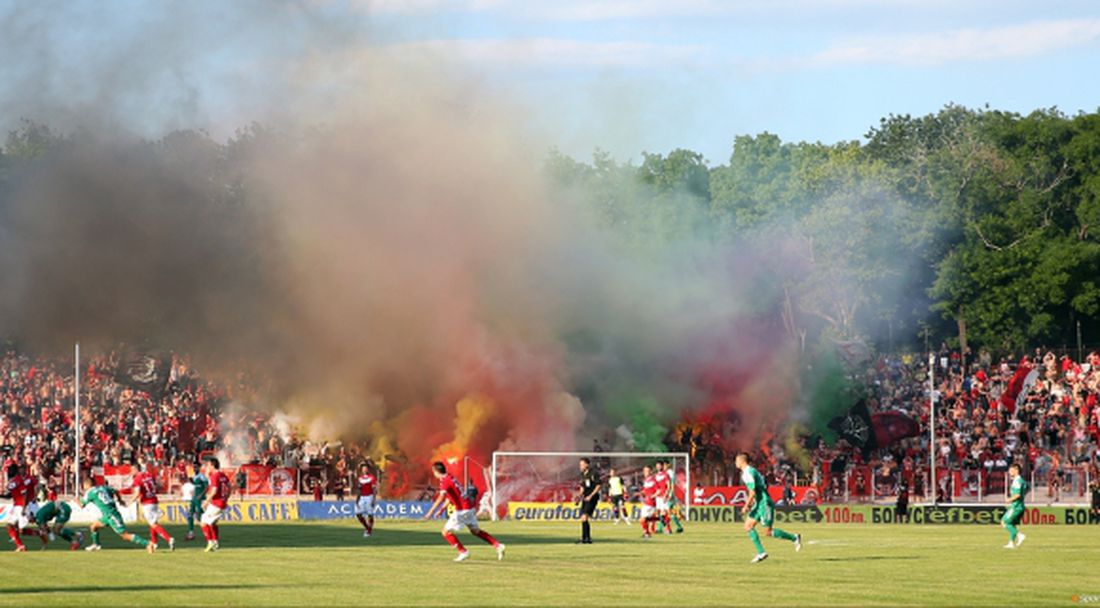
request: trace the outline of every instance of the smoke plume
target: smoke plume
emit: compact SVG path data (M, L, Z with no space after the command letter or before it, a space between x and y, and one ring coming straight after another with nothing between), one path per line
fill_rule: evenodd
M652 450L685 414L704 419L738 410L741 424L730 436L746 439L796 401L795 343L781 323L770 252L688 240L639 253L564 194L549 188L539 170L548 142L533 140L520 115L479 81L431 57L394 57L362 40L329 5L251 3L213 4L170 15L144 5L142 18L100 33L105 17L86 14L91 5L24 4L1 15L0 54L18 68L0 84L1 119L10 130L20 116L59 129L64 141L10 160L0 182L0 331L38 349L66 349L76 340L105 348L121 342L191 353L200 372L245 365L262 370L272 386L260 405L297 415L319 434L371 440L373 451L417 462L469 453L483 457L496 448L587 449L593 436L621 437L624 424L635 448ZM104 42L84 55L50 51L59 35L56 16L83 36ZM235 49L254 51L234 65Z

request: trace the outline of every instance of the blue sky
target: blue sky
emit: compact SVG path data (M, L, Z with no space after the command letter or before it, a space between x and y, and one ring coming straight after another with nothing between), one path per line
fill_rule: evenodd
M199 127L220 135L254 119L261 104L279 101L278 82L284 66L312 56L353 52L395 60L428 58L458 77L485 85L479 89L518 105L534 135L576 156L588 157L597 146L622 159L684 147L700 151L714 164L727 161L735 135L771 131L786 140L836 141L858 139L884 115L931 113L950 102L1022 112L1056 106L1068 113L1100 108L1100 0L301 0L297 2L194 0L169 4L127 0L45 0L0 2L0 131L22 116L66 124L77 123L87 108L111 106L116 115L150 135L170 128Z
M770 131L788 140L834 141L859 138L881 117L891 113L929 114L949 102L1024 112L1054 105L1070 113L1100 108L1100 2L1073 1L963 0L556 0L372 0L355 4L372 31L371 43L408 51L430 49L462 63L509 97L530 108L530 118L570 153L586 156L597 145L622 158L637 157L640 152L686 147L701 151L713 164L727 161L734 135Z

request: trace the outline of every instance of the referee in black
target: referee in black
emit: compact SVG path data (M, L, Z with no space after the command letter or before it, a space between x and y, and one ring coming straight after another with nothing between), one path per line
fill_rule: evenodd
M601 485L599 475L591 466L589 458L581 458L579 462L581 477L577 500L581 506L581 538L576 544L592 544L590 520L594 515L599 499Z

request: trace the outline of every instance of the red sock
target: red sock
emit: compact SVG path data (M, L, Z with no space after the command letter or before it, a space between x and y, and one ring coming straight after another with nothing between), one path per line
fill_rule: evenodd
M158 535L168 542L171 538L166 531L162 526L158 524L152 530L151 535L154 539L156 535Z
M357 518L366 531L370 532L370 527L367 522L363 515L356 515Z
M494 547L498 547L500 543L491 535L487 532L483 530L479 529L472 533L479 538L490 544Z
M218 541L220 537L220 533L218 525L215 523L211 525L213 540Z
M20 538L19 532L14 526L9 524L7 528L9 536L17 546L22 548L23 544Z
M445 532L444 537L450 545L454 547L461 553L466 551L465 547L462 544L459 540L454 534L450 532Z
M643 530L643 533L648 534L650 533L650 522L649 518L643 518L641 521L641 526Z
M206 524L201 525L204 537L208 542L214 540L213 536L213 532L210 526Z
M666 514L662 516L662 521L666 530L671 530L671 526L670 519L669 515Z
M368 533L373 533L374 519L372 515L367 521L366 525L366 529Z

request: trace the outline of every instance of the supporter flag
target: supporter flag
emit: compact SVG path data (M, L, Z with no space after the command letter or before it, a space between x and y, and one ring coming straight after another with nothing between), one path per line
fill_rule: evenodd
M116 373L115 380L119 383L147 393L155 399L159 399L163 392L167 387L170 373L171 361L169 357L147 354L133 354L123 359Z
M102 478L110 487L114 488L123 494L129 494L133 491L134 469L131 465L117 465L105 464L102 468Z
M921 431L919 423L908 415L895 411L872 414L872 426L877 447L884 447L899 440L920 435Z
M1038 370L1033 367L1025 356L1020 362L1014 374L1000 398L1000 404L1009 414L1013 414L1018 406L1022 404L1031 388L1038 379Z
M865 400L860 400L847 414L835 418L827 425L849 444L861 450L866 460L874 449L883 448L901 439L919 435L921 431L919 423L908 415L895 411L871 414Z
M866 458L877 447L876 436L873 430L872 417L865 401L861 399L844 415L835 417L828 423L828 427L837 433L839 437L854 447L859 448Z

